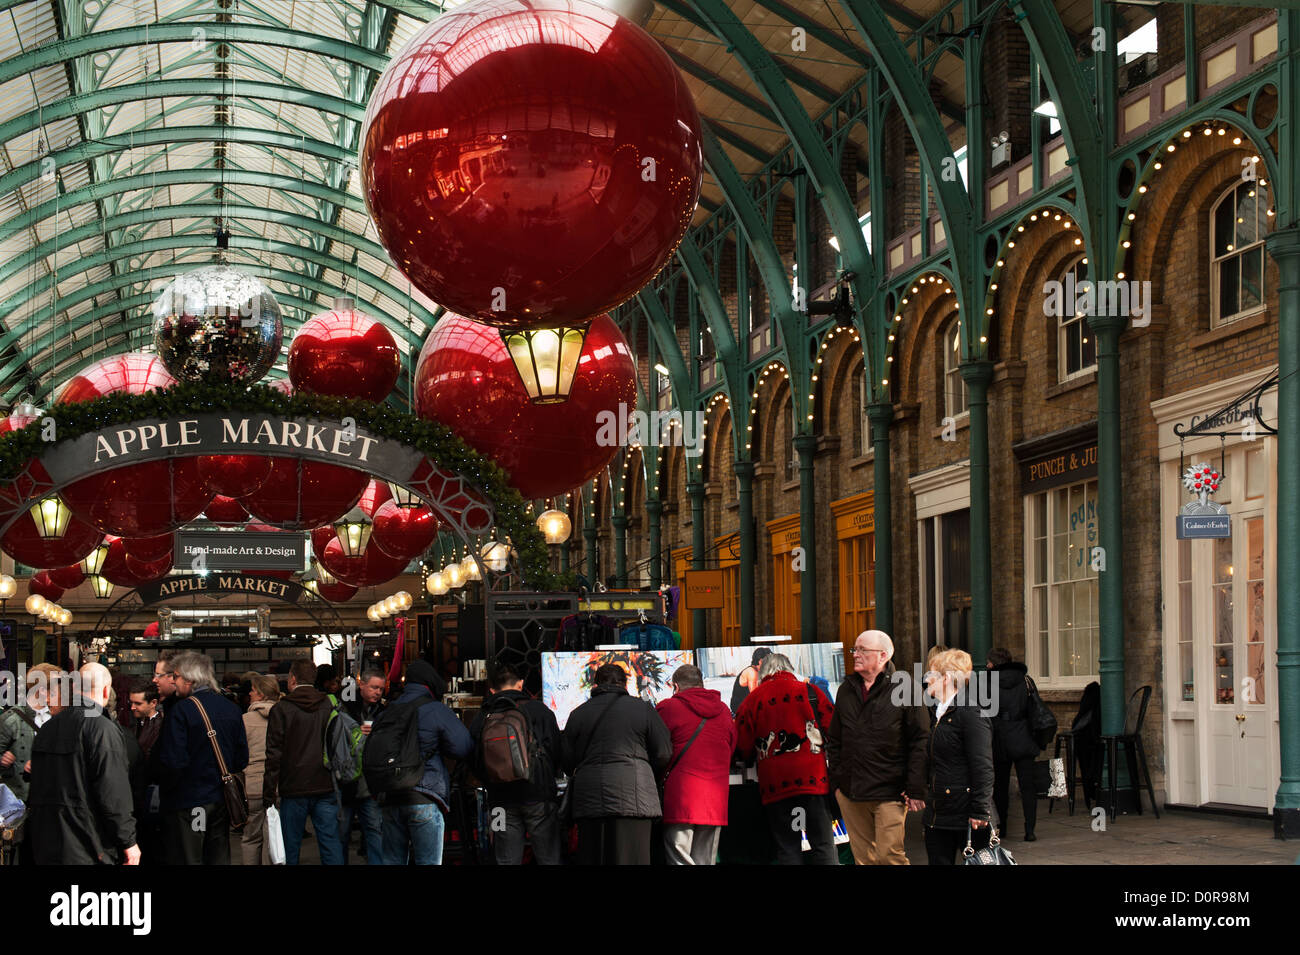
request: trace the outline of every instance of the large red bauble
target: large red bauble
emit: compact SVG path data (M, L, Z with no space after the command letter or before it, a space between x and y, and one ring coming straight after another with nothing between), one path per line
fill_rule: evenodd
M659 43L640 27L590 0L473 0L432 20L391 61L370 99L361 141L363 192L383 243L396 263L418 288L447 309L502 327L527 328L583 320L626 301L661 269L683 237L696 207L701 179L701 126L688 87Z
M140 394L173 386L178 382L167 370L158 356L145 353L124 353L106 357L84 369L66 383L58 395L56 403L63 404L91 400L110 393L121 392Z
M108 550L102 563L99 575L117 586L133 587L137 584L138 580L127 565L127 554L123 539L110 535L104 539L108 545Z
M62 567L80 561L98 546L103 537L102 532L73 515L62 538L46 540L41 538L34 522L28 513L21 513L0 541L0 549L18 562L36 568Z
M335 521L353 507L369 481L369 476L362 472L338 466L291 458L275 458L270 475L256 492L240 499L253 517L282 528L300 530ZM301 464L301 480L298 472Z
M136 583L145 583L159 579L167 575L173 568L173 555L170 551L160 558L150 561L139 560L128 551L125 558L126 570Z
M78 587L85 579L85 573L79 564L72 564L65 567L57 568L41 572L57 587L68 590Z
M378 547L391 557L412 560L424 552L436 539L441 524L428 507L399 507L395 502L390 500L379 508L373 516L373 528L369 546Z
M213 495L200 476L196 458L175 458L127 466L84 478L63 489L60 493L67 506L77 515L107 533L134 538L153 537L179 528L199 515Z
M289 376L295 390L299 391L382 402L393 389L401 370L401 361L396 342L385 325L353 308L349 299L336 303L335 309L312 317L295 332L289 351L287 362Z
M392 498L391 490L386 482L372 479L363 492L357 504L366 515L373 518L378 509Z
M204 455L197 458L199 474L213 493L231 498L236 498L254 493L265 481L271 472L272 458L249 455Z
M6 417L0 417L0 434L22 429L32 422L36 420L35 416L20 414L12 414Z
M512 484L527 498L542 498L562 494L592 478L614 457L619 440L631 432L631 413L636 409L635 367L625 338L608 315L594 318L586 337L570 396L564 403L534 404L530 400L497 330L450 313L441 319L424 345L415 376L416 405L419 416L446 424L470 445L509 470ZM620 424L616 420L621 412L628 418Z
M29 593L39 595L52 602L57 602L64 595L64 589L52 581L47 571L40 571L31 577L28 583Z
M204 512L207 519L219 525L228 526L243 526L249 517L248 512L239 501L229 497L218 495L209 503Z
M340 542L335 537L318 556L318 560L339 581L359 587L377 585L388 581L402 573L409 561L389 556L377 548L368 547L361 557L348 557L343 555Z
M145 538L136 537L124 538L123 543L127 554L139 561L152 562L172 554L174 545L174 537L170 532L156 536Z
M325 584L317 582L316 593L323 599L331 603L338 603L345 602L355 596L358 591L356 586L340 582L331 584Z
M313 555L318 556L323 553L330 541L336 537L336 533L332 525L327 524L313 528L310 532L310 537Z

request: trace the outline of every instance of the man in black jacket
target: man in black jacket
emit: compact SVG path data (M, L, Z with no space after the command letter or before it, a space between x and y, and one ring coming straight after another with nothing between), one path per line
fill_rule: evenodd
M513 667L501 664L491 676L491 695L473 721L470 732L476 743L474 762L475 775L485 782L489 801L489 823L493 836L494 855L497 865L519 865L522 861L526 832L531 835L534 854L539 865L562 864L560 828L557 809L555 776L560 760L560 733L554 713L540 701L531 698L524 690L524 681ZM528 722L534 744L530 755L529 780L509 783L493 783L485 777L483 731L487 716L514 708L520 710Z
M651 703L629 695L626 687L628 672L615 663L601 665L594 674L592 699L576 708L569 717L562 738L563 763L570 776L572 814L579 826L578 864L649 865L652 820L662 815L656 778L662 776L672 756L671 735Z
M362 836L360 844L361 855L372 865L379 865L383 857L382 834L382 811L377 801L370 792L363 775L355 782L341 788L343 811L340 832L344 865L348 864L350 834L354 817L360 817ZM383 693L387 680L384 670L371 669L362 673L355 687L356 698L349 699L348 687L344 687L342 708L360 725L363 735L369 736L373 722L385 708Z
M992 720L994 781L993 800L1004 838L1009 827L1008 821L1010 773L1013 765L1016 771L1025 821L1025 841L1036 841L1035 830L1037 802L1037 790L1034 779L1034 762L1040 750L1031 733L1029 722L1028 674L1026 665L1012 660L1011 654L1007 649L999 647L989 651L986 667L997 674L999 689L997 718Z
M840 686L827 737L828 770L849 834L851 848L857 865L908 864L904 846L906 812L924 809L926 747L929 735L929 721L920 690L905 674L895 674L890 662L894 651L892 640L883 631L871 630L859 634L853 650L854 672Z
M138 864L140 857L133 814L133 801L122 729L104 715L112 682L108 669L94 662L81 668L78 675L80 687L55 684L49 706L56 713L37 733L32 752L31 789L29 795L28 833L37 865Z

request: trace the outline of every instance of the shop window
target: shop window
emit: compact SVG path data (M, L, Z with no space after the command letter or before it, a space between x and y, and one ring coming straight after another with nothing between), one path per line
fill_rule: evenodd
M967 385L960 372L960 320L954 320L949 324L943 338L944 396L945 415L955 418L969 411Z
M674 581L679 588L679 593L684 596L686 592L686 570L690 568L691 558L691 548L687 547L671 552L674 574ZM682 609L679 602L679 609L676 616L677 632L682 636L682 648L693 648L693 611Z
M1178 654L1178 666L1181 688L1181 700L1191 702L1195 700L1194 682L1193 607L1192 559L1191 539L1184 539L1177 542L1178 553L1177 562L1179 613Z
M1096 339L1083 313L1060 315L1058 322L1058 380L1062 382L1090 372L1096 367ZM1066 289L1079 289L1079 284L1088 280L1088 267L1082 255L1066 269L1061 278L1062 287Z
M861 632L874 628L875 610L875 573L874 534L868 533L839 541L841 640L850 647Z
M788 552L772 556L773 574L774 620L776 634L791 634L795 643L801 642L801 574L793 569L792 554Z
M722 630L722 646L739 646L741 642L740 621L740 597L739 564L722 567L723 593Z
M1252 179L1238 183L1227 190L1216 204L1211 215L1211 271L1212 327L1219 327L1259 311L1264 305L1264 239L1267 229L1268 189Z
M970 651L970 613L971 609L969 508L963 509L921 520L922 585L925 598L923 610L923 653L939 643L948 648Z
M868 413L871 397L871 391L866 379L865 367L858 370L851 378L852 401L855 412L853 422L853 451L855 457L862 457L872 450L871 423Z
M1030 594L1027 609L1027 632L1030 636L1030 670L1047 682L1058 681L1084 682L1098 675L1099 656L1098 583L1091 556L1098 539L1097 510L1097 482L1092 480L1028 496L1027 535Z

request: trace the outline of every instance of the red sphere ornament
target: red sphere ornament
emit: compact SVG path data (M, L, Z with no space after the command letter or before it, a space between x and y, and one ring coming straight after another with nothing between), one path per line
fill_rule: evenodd
M636 407L635 367L626 340L610 317L602 315L591 321L568 400L558 404L536 404L531 402L497 330L450 313L440 320L423 347L415 377L415 396L418 415L447 425L472 447L496 461L510 473L510 481L526 499L559 495L589 480L607 464L631 431L631 415Z
M156 355L144 353L125 353L106 357L84 369L67 382L59 393L55 403L64 404L90 400L110 393L121 392L139 395L150 391L168 388L178 383Z
M173 567L173 555L170 551L158 559L147 561L138 559L130 553L129 548L125 558L125 566L127 571L136 583L145 583L160 579L170 573Z
M400 507L393 501L387 501L373 515L373 529L369 544L373 547L377 547L390 556L408 561L420 556L435 540L440 528L440 522L428 507Z
M132 537L123 539L123 544L128 555L139 561L152 562L172 554L174 545L174 537L170 532L147 538Z
M65 590L70 590L80 585L85 579L85 574L79 564L73 564L68 566L42 571L54 585Z
M274 460L269 457L246 455L205 455L197 458L199 473L212 493L230 498L238 498L254 493L268 478Z
M289 377L295 390L382 402L393 389L401 370L401 359L395 340L384 324L357 310L352 299L344 297L336 300L334 309L311 318L300 327L294 335L287 359Z
M0 434L22 429L33 421L37 420L36 416L23 414L12 414L8 416L0 418Z
M57 602L64 595L64 589L53 582L47 571L40 571L31 577L28 583L29 594L37 594L52 602Z
M239 501L229 497L217 495L207 506L204 512L206 518L216 524L224 526L244 526L249 516L248 512Z
M299 530L334 521L354 506L370 478L365 473L347 468L292 458L275 458L269 477L256 492L240 499L253 517L282 528Z
M348 557L343 555L341 543L335 537L318 556L319 562L339 581L359 587L382 584L401 574L409 562L404 559L390 557L378 548L368 547L361 557Z
M370 99L361 141L363 192L385 248L413 283L441 306L493 325L518 329L580 321L622 303L645 285L666 263L690 224L699 194L702 167L700 119L686 84L661 45L642 28L590 0L472 0L433 19L391 61Z
M358 587L346 583L338 582L331 584L325 584L317 582L316 593L324 600L331 603L343 603L353 598L358 591Z
M78 562L89 554L102 540L104 533L73 515L62 539L42 539L30 514L20 513L14 523L0 540L0 548L17 562L38 568L50 568L61 567Z
M326 524L311 529L310 534L310 538L313 555L318 556L324 552L330 541L336 537L336 532L331 524Z
M365 514L373 519L378 509L392 498L391 490L386 482L372 479L369 483L356 504Z
M110 535L105 538L108 549L101 566L99 575L117 586L128 587L134 587L138 581L127 565L127 554L123 539Z
M175 458L127 466L84 478L63 489L60 493L68 507L77 515L107 533L134 538L154 537L179 528L200 515L213 494L199 475L196 458Z

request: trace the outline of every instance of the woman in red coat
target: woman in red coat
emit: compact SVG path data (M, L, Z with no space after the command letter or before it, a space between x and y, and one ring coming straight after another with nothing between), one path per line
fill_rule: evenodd
M760 794L777 849L777 864L839 864L826 797L829 787L823 732L833 714L833 704L818 687L795 676L791 662L784 654L774 653L762 660L759 671L760 684L747 696L736 715L739 753L747 759L756 752ZM812 852L802 853L801 829L808 839Z
M715 862L721 829L727 822L730 762L736 743L736 730L729 707L723 703L719 691L704 688L701 672L697 666L683 665L675 671L671 680L675 695L657 705L657 711L671 733L673 753L664 787L663 814L665 852L669 864L711 865Z

